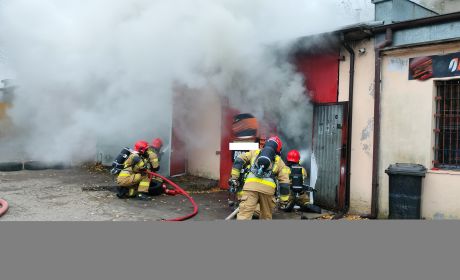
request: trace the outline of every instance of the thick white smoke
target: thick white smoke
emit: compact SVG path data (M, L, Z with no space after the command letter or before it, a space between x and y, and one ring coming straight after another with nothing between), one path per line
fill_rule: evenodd
M230 99L231 105L261 117L276 116L286 135L295 138L301 136L307 101L305 97L302 78L287 61L283 49L292 39L314 33L324 32L349 23L353 20L338 2L333 0L270 0L132 0L128 1L98 0L1 0L0 5L0 47L14 71L20 87L17 91L12 109L8 112L16 130L14 134L14 150L23 150L27 158L61 159L94 157L94 143L101 142L119 145L132 142L138 138L150 139L157 135L169 139L171 120L171 103L173 90L177 84L196 90L209 89Z

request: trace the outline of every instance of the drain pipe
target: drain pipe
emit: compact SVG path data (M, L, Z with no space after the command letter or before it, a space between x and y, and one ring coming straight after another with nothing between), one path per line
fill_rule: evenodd
M352 122L353 112L354 81L355 67L355 53L348 43L342 37L344 47L350 55L349 76L349 91L348 114L348 120L347 143L347 157L346 162L347 166L346 179L345 204L344 213L347 213L349 211L350 201L350 186L351 154L352 132L352 128L353 120Z
M371 210L370 219L376 219L378 215L379 189L379 160L380 138L380 113L381 79L381 53L382 49L386 47L391 45L393 41L393 33L391 28L387 28L386 31L385 40L375 46L375 69L374 92L374 115L373 152L372 175L372 189Z

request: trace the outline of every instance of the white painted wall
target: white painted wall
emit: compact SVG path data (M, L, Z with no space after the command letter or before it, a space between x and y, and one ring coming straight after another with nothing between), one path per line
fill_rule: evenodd
M384 55L382 65L381 134L381 143L379 169L380 198L379 203L379 216L383 218L388 217L388 206L389 180L388 175L383 172L391 163L405 162L422 164L428 168L432 168L434 137L435 90L434 79L422 81L408 79L408 64L409 58L427 55L437 55L456 52L460 49L460 42L447 45L436 45L428 47L407 49L389 52ZM430 170L423 181L423 189L422 216L428 219L445 218L460 218L460 172L450 171L436 171Z
M220 155L216 154L216 151L220 151L221 131L221 104L219 96L214 92L209 89L204 91L194 91L187 94L192 94L192 98L188 98L186 117L186 123L187 155L188 159L187 166L187 170L189 174L217 180L220 178Z
M369 214L371 207L372 161L373 128L374 80L374 63L375 59L374 50L374 40L364 40L351 47L355 50L355 74L354 93L353 116L352 139L351 153L350 200L350 212L357 214ZM340 54L345 56L345 61L340 62L339 67L339 101L348 101L349 87L349 68L350 58L348 52L343 48ZM358 49L366 49L365 53L359 54Z

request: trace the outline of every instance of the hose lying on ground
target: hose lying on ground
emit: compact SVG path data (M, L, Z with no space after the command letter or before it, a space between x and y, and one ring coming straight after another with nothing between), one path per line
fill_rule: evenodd
M154 176L161 178L173 187L174 187L177 192L183 195L188 198L188 199L192 204L194 209L192 213L188 215L176 218L170 219L166 219L163 221L183 221L193 217L198 213L198 206L190 195L176 184L170 180L156 173L148 171L149 176L150 178Z
M0 199L0 217L4 215L7 212L9 207L8 202L2 199Z
M230 220L234 218L239 212L239 207L235 209L230 215L225 218L225 220Z

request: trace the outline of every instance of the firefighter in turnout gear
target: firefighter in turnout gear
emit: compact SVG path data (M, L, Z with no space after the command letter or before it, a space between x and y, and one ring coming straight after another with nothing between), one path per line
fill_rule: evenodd
M285 164L279 155L282 148L282 141L275 136L268 139L262 149L251 151L240 155L234 162L231 174L230 184L235 187L239 186L238 180L240 173L244 166L250 164L250 169L244 181L243 190L239 207L239 212L237 216L238 220L251 220L258 203L260 206L260 219L272 219L272 213L276 205L275 194L277 186L277 180L281 190L289 192L289 169Z
M149 166L149 170L156 172L160 170L160 165L161 155L160 151L163 145L163 143L161 139L160 138L156 138L152 141L152 145L147 148L146 153L145 153L148 159Z
M304 167L300 166L300 153L296 150L292 150L287 153L286 163L289 168L289 176L291 184L296 184L303 185L307 180L307 172ZM291 187L289 193L281 193L280 198L280 209L287 212L291 211L297 202L298 206L303 207L307 206L309 202L309 198L306 192L302 191L295 202Z
M136 142L134 146L134 152L128 157L124 163L124 167L117 177L118 191L117 195L119 198L136 197L142 200L146 200L150 198L147 195L149 188L150 184L150 180L146 172L148 168L148 161L145 156L145 154L148 148L148 142L140 140Z
M151 144L146 151L145 155L148 161L148 169L153 172L158 172L160 169L160 162L162 153L160 151L163 146L163 141L159 138L153 139ZM161 178L153 176L148 190L148 194L156 196L165 193L172 192L174 191L166 189Z

